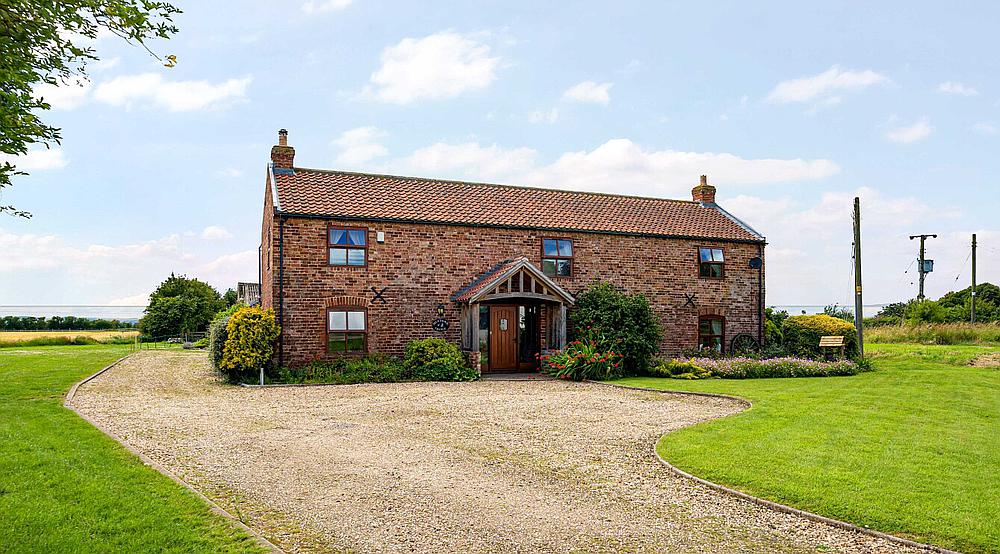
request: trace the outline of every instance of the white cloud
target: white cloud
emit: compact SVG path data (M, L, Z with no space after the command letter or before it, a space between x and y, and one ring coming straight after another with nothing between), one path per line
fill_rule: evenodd
M93 63L92 68L95 71L99 72L108 70L118 66L121 60L119 56L106 59L101 59Z
M256 249L222 255L193 251L187 247L204 248L205 243L175 234L148 241L114 245L73 243L59 235L16 234L0 229L0 252L4 252L4 263L0 264L0 275L5 283L16 283L17 287L0 287L0 303L106 303L110 298L120 305L141 305L156 285L172 272L206 280L220 290L235 286L236 281L257 281ZM87 282L85 290L78 287L81 282Z
M39 147L30 149L27 154L17 156L0 153L0 163L9 162L16 166L18 170L25 171L32 171L58 169L66 166L68 162L65 158L62 149L57 147L49 148Z
M303 3L301 7L302 11L308 14L313 14L324 13L343 10L352 4L354 0L310 0Z
M529 148L506 149L496 145L484 146L474 142L459 144L439 143L417 150L394 165L397 169L421 174L478 180L498 180L520 184L581 190L679 198L687 198L699 175L708 174L713 181L728 186L802 181L822 179L838 173L840 169L834 162L824 159L747 159L730 153L686 152L669 150L649 151L627 139L612 139L590 151L566 152L548 165L537 164L538 152Z
M398 104L408 104L421 99L437 99L453 97L465 92L487 88L496 78L496 71L500 58L490 56L490 46L478 42L469 36L447 31L430 35L419 39L405 38L397 44L384 49L381 55L381 67L370 76L370 83L376 87L375 97L381 101Z
M950 94L965 96L974 96L979 95L979 91L973 87L957 82L948 81L941 83L937 87L939 92Z
M225 105L245 98L247 88L252 81L252 76L231 79L215 84L205 81L167 81L160 74L152 73L117 77L98 86L94 94L94 99L116 106L131 107L135 104L147 104L167 109L172 112L190 111Z
M375 126L366 126L344 131L332 144L339 148L340 152L334 162L339 165L356 166L388 154L388 149L378 141L386 134Z
M558 109L554 108L547 111L539 110L533 111L528 114L528 121L533 124L553 124L558 120L559 116Z
M200 237L206 240L219 240L232 238L234 236L226 228L219 226L212 225L207 227L201 232Z
M587 80L579 83L571 87L564 92L563 97L566 100L584 103L596 103L606 105L610 102L610 96L609 92L613 84L609 82L599 83Z
M858 71L842 70L836 65L828 70L815 76L798 78L778 83L767 97L767 101L780 104L786 103L819 101L827 103L837 103L840 99L836 96L836 92L859 90L874 85L889 82L888 78L871 70Z
M786 197L771 199L748 196L721 199L722 206L768 237L769 244L766 250L768 304L847 304L852 301L853 274L851 256L853 198L861 198L864 275L866 303L889 302L911 297L915 292L909 290L903 271L915 256L915 245L907 238L917 224L930 224L939 229L951 222L961 222L960 213L952 206L930 205L915 197L890 195L870 187L860 187L854 190L826 192L803 205ZM934 254L943 258L946 249L938 248ZM955 248L964 257L965 251Z
M243 176L243 171L238 168L228 167L216 171L215 174L217 177L226 178L238 178Z
M998 132L997 126L991 123L987 122L979 122L971 126L971 130L981 135L988 136L996 135Z
M93 83L82 77L75 77L57 85L42 83L33 87L33 94L51 105L52 109L59 110L70 110L80 106L85 102Z
M526 147L506 149L496 145L484 146L474 142L458 144L437 143L417 150L399 163L406 171L430 175L448 174L459 177L469 177L483 180L508 178L519 173L530 171L537 155L536 151Z
M910 125L897 127L889 130L885 135L887 139L893 142L903 144L907 144L923 140L932 134L933 128L925 118Z

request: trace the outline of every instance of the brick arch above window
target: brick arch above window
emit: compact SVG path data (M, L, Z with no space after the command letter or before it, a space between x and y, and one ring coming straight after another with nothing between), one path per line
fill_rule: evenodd
M369 306L369 300L363 297L349 296L337 296L333 297L329 297L324 300L324 305L326 308L341 307L360 307L364 308Z
M717 307L703 307L698 310L698 316L716 316L720 317L725 318L726 314L725 308Z

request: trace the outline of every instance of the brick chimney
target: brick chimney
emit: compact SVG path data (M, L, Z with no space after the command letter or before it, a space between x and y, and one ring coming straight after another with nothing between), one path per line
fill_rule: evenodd
M272 147L271 152L271 158L273 167L277 168L292 169L295 151L293 147L288 146L287 141L288 132L284 129L280 129L278 133L278 144Z
M716 188L708 183L706 175L700 175L700 184L692 189L692 196L694 201L703 203L714 204L715 200Z

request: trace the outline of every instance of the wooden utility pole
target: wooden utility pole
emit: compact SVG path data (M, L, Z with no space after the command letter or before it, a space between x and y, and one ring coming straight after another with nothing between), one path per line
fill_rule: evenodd
M926 271L925 262L925 240L928 238L937 238L937 234L923 234L921 235L915 235L908 237L912 240L918 238L920 239L918 270L919 274L919 287L918 300L922 300L925 298L924 289L925 276L928 271Z
M976 295L977 291L976 278L976 261L977 239L975 232L972 236L972 242L971 261L972 265L971 276L972 283L971 286L971 323L976 323Z
M864 358L863 327L862 275L861 258L861 222L860 197L855 197L854 202L854 263L855 285L855 321L859 351L859 355Z

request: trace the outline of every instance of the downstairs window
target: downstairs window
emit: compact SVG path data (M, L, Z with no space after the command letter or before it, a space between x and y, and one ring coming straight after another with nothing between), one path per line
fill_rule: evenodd
M698 348L704 350L713 350L722 353L724 341L724 318L717 316L704 316L699 319L698 338Z
M367 319L365 310L331 309L327 312L328 323L327 328L327 345L329 353L362 352L366 351L367 333Z

